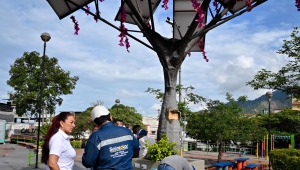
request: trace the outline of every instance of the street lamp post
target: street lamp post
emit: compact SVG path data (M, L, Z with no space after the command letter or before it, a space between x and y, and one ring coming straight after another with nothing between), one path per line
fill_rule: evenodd
M115 102L117 106L117 116L118 114L118 109L120 104L120 100L118 99L116 99Z
M271 127L270 115L271 113L271 104L272 92L270 91L269 90L266 94L266 96L268 100L268 105L269 103L268 108L268 131L269 141L266 141L269 143L268 152L269 155L270 154L271 148L271 131L270 133ZM269 169L271 168L270 163L270 156L268 155L268 162Z
M38 157L39 149L40 131L40 122L42 109L43 101L42 97L43 93L44 79L45 59L46 46L46 42L48 42L51 38L50 34L49 34L45 32L41 34L41 38L44 42L44 46L42 59L41 72L42 76L41 77L41 82L39 94L39 104L38 121L38 127L37 144L36 162L35 168L38 168Z

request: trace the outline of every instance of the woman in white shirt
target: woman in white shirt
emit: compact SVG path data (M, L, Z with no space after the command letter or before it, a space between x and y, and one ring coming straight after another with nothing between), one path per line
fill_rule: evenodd
M46 168L48 170L72 170L73 168L74 163L74 159L76 155L75 149L71 146L70 142L69 135L73 130L75 127L75 119L74 115L68 112L61 112L61 113L53 118L52 123L46 135L44 144L42 147L42 159L41 161L47 165Z

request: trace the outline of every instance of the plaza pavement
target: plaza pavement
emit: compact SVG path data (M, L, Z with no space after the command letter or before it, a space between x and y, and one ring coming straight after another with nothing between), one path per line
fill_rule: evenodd
M36 157L34 156L31 158L32 164L30 167L28 164L28 159L29 151L26 147L20 146L16 144L12 144L6 143L8 144L1 144L0 147L0 170L33 170L31 169L40 170L45 170L45 165L41 163L38 163L38 168L35 168L35 163ZM81 163L81 156L83 155L77 155L75 159L76 159L75 164L73 170L78 170L91 169L89 168L85 168ZM39 159L40 161L40 156Z
M32 162L31 166L28 165L28 159L29 151L26 147L20 146L16 144L11 144L8 143L4 144L0 144L0 169L3 170L29 170L34 169L41 170L45 170L45 165L41 163L38 164L38 168L35 168L35 161L36 157L35 156L31 158ZM210 152L196 151L187 151L183 153L183 156L190 159L201 159L205 160L205 164L207 168L208 167L213 164L217 162L217 153ZM81 158L83 153L83 149L77 149L76 151L77 155L75 158L75 165L73 170L81 170L90 169L84 167L81 162ZM266 164L269 162L263 158L264 159L258 159L254 156L247 155L246 157L249 157L248 163L262 164ZM222 161L233 161L234 159L238 158L238 155L224 155Z

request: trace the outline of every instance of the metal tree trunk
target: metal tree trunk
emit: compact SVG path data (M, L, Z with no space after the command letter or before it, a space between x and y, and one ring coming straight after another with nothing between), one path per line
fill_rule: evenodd
M159 125L158 129L157 138L158 140L161 139L162 134L166 134L169 140L177 143L177 147L179 150L180 146L180 137L181 133L180 118L180 112L179 114L176 98L176 88L178 72L182 62L171 62L170 58L174 59L175 58L184 58L183 56L179 57L175 57L177 56L177 51L173 51L171 56L163 56L159 55L160 61L162 61L162 58L166 60L162 63L164 75L164 84L165 82L164 96L161 111L159 118Z

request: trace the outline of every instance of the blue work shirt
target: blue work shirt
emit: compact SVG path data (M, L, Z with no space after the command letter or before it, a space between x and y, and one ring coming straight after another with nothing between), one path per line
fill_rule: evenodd
M85 147L85 152L82 158L82 164L87 168L101 169L122 170L132 170L132 161L133 151L139 149L139 141L135 138L130 130L126 128L118 126L115 126L111 121L102 125L101 129L93 133L90 137Z

